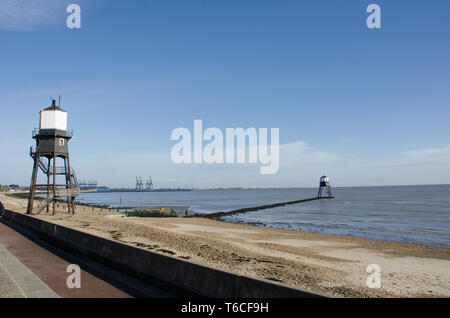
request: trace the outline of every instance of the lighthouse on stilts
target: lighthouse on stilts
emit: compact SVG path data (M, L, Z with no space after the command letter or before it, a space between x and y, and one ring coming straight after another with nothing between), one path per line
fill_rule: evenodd
M327 176L323 176L321 177L320 177L318 194L318 198L334 198L332 195L331 191L331 187L329 182L329 178ZM322 190L325 189L327 195L323 195L323 194Z
M40 111L40 128L33 131L33 137L36 141L36 146L30 148L30 155L34 162L33 167L28 201L27 214L38 214L45 209L48 213L50 206L53 202L52 212L55 213L56 205L56 201L63 198L67 199L67 206L68 212L74 214L75 211L74 204L75 197L79 194L79 189L78 182L73 169L70 167L68 143L72 136L72 131L67 131L67 112L59 106L56 106L56 101L52 99L52 105ZM35 196L37 190L44 190L45 197L38 206L34 206ZM46 179L46 184L37 184L38 170L42 171ZM57 159L62 159L64 162L63 166L57 166Z

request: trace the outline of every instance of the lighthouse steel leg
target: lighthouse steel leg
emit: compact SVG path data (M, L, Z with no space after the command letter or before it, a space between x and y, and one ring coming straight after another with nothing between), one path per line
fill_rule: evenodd
M50 199L49 201L50 193L50 176L51 162L51 158L48 158L47 173L47 188L46 186L47 194L47 200L46 213L50 212L49 211Z
M67 193L68 195L71 190L70 183L69 184L70 174L67 168L67 157L64 157L64 164L65 178ZM71 196L67 195L67 206L68 212L70 215L70 197Z
M27 209L27 214L32 214L33 207L33 203L36 183L38 168L39 156L37 151L36 151L34 159L35 159L32 175L29 193L29 197Z
M69 175L69 183L70 191L73 191L72 178L72 174L70 166L69 154L67 154L67 164ZM75 214L75 210L74 201L75 197L71 196L70 199L71 206L72 212L72 214ZM70 214L70 211L69 212Z
M56 156L54 156L53 159L53 215L55 214L56 206Z

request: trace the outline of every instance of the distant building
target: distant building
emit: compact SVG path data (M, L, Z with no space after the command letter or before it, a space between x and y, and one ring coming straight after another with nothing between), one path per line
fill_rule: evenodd
M87 181L83 180L79 182L79 186L81 190L96 190L98 185L97 181Z
M9 191L16 191L20 189L20 186L15 184L12 184L8 186Z
M89 191L95 191L104 192L112 190L108 187L104 186L98 186L98 182L96 180L88 181L83 181L85 180L81 181L80 180L79 185L81 190Z

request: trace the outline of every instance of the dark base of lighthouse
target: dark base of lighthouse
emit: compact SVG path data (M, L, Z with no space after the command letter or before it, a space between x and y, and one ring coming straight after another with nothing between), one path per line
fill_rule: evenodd
M27 214L39 214L45 209L48 214L51 204L53 213L55 213L57 201L66 201L68 213L75 213L75 206L74 202L76 197L79 193L78 183L73 168L71 170L68 149L68 142L71 137L53 130L37 134L32 137L36 139L36 150L30 149L30 155L34 161L27 210ZM46 176L46 184L38 184L37 181L39 170ZM36 193L46 195L42 200L36 200ZM56 166L57 159L64 162L63 166ZM57 178L65 181L58 183Z
M331 187L328 185L324 186L320 185L318 192L317 198L334 198L331 192Z

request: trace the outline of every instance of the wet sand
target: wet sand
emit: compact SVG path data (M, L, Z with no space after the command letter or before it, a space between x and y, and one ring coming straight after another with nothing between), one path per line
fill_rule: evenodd
M450 297L450 249L342 236L275 229L222 222L203 218L125 218L119 213L104 209L81 206L77 206L75 215L68 215L64 204L59 203L59 209L55 215L48 215L44 212L37 217L62 225L157 252L241 274L282 282L290 285L344 297ZM381 289L372 289L367 287L366 282L369 275L366 270L369 264L378 264L381 269ZM26 200L13 198L0 193L0 200L6 208L18 212L26 212Z

